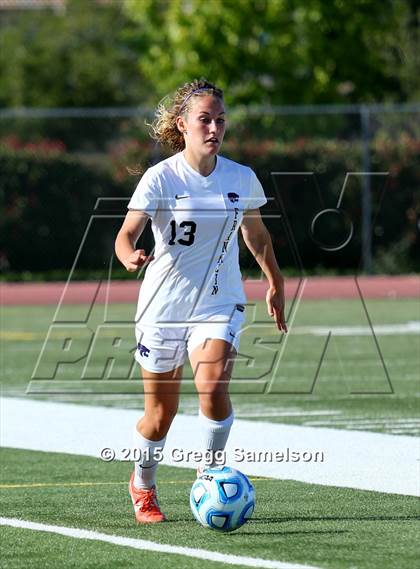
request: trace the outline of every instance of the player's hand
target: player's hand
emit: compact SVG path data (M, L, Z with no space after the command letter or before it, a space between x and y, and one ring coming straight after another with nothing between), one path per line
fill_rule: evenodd
M284 288L282 287L278 288L270 287L266 294L266 300L268 313L274 320L279 331L286 333L288 331L284 315L285 305Z
M147 264L153 260L155 256L145 256L145 249L135 250L124 262L124 265L128 272L133 272L137 270L141 267Z

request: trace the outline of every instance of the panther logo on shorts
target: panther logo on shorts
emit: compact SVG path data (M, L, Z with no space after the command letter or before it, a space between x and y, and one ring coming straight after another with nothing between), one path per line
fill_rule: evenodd
M233 203L238 202L239 198L239 195L233 192L229 192L227 195L228 199Z
M150 352L150 349L140 343L138 343L137 347L141 356L148 357Z

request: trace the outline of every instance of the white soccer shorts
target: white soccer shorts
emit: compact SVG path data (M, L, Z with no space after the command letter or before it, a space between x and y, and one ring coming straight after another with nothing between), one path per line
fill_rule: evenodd
M158 373L170 371L184 364L186 358L198 345L203 344L209 339L222 339L232 344L238 352L241 331L245 318L245 305L237 305L229 312L233 315L225 317L224 322L220 322L221 318L219 315L209 316L205 321L196 323L183 327L168 327L136 324L136 334L137 348L135 354L136 361L147 371Z

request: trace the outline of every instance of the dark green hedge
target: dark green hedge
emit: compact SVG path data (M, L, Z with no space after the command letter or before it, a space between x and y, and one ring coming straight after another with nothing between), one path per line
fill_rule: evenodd
M76 159L64 154L39 156L29 151L9 151L4 149L0 153L0 208L2 212L0 223L0 253L2 257L3 270L7 268L11 271L42 271L56 269L68 269L72 266L98 198L127 196L123 186L114 182L111 176ZM79 266L96 268L103 265L107 257L106 243L107 235L97 229L92 221L93 231L89 232L88 241L83 249Z
M267 193L275 199L261 210L267 214L281 215L281 219L266 219L265 223L269 228L276 246L279 262L286 267L301 265L305 270L328 270L345 273L361 267L362 245L362 177L357 175L349 176L340 206L346 215L324 214L315 226L315 235L311 231L311 225L315 215L322 210L336 207L347 173L363 172L362 147L359 141L350 141L300 139L292 143L284 144L274 142L230 141L227 146L228 154L231 158L253 166ZM418 165L420 150L420 141L405 137L395 140L377 138L370 147L372 173L387 172L385 176L373 175L369 177L371 190L373 270L378 273L392 273L416 271L420 269L419 243L420 239L420 171ZM354 232L349 244L337 251L325 251L319 246L319 242L332 246L345 241L350 221L353 225ZM249 254L244 250L243 257L249 259ZM281 177L272 173L281 172Z

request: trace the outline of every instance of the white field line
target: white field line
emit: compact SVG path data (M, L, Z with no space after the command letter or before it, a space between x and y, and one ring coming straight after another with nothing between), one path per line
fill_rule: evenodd
M264 408L262 408L260 413L258 410L250 412L241 410L240 406L238 406L238 411L235 412L235 416L240 417L290 417L323 416L336 416L342 413L339 411L303 411L305 410L297 411L264 411Z
M420 429L404 429L400 428L398 429L394 429L388 428L389 432L394 435L420 435ZM355 427L355 430L365 430L361 427Z
M389 424L383 423L385 424L368 425L370 426L354 424L345 425L340 425L340 428L348 429L352 429L366 431L366 429L377 429L381 428L386 429L395 433L396 430L411 433L411 432L416 433L420 431L420 427L410 426L405 426ZM324 424L320 423L322 424L316 426L321 426L330 427L330 424Z
M368 326L293 326L289 329L291 334L302 335L307 335L324 336L330 334L340 336L372 336L372 329ZM420 334L420 321L411 321L403 324L394 324L374 325L373 328L375 335L379 336L388 335Z
M401 431L405 431L407 434L412 433L420 433L420 427L412 426L405 426L389 424L383 423L385 424L378 424L366 426L366 425L351 424L347 425L340 425L340 428L345 428L343 429L350 430L368 431L375 432L372 430L379 429L383 429L395 435L395 430ZM322 424L316 426L331 428L331 424Z
M420 420L413 418L402 419L384 418L371 419L363 418L352 418L333 417L317 420L308 420L301 423L305 426L320 427L318 426L327 427L353 429L361 429L368 430L380 427L388 429L403 429L413 431L420 429Z
M420 430L418 429L406 429L401 428L397 429L391 429L391 433L397 435L403 434L403 435L407 434L411 434L409 433L416 435L420 434Z
M351 429L355 428L368 430L376 428L384 428L391 429L395 428L402 429L418 430L420 427L420 425L412 424L403 425L399 424L382 422L369 424L359 423L348 423L336 424L328 422L320 422L315 425L311 423L304 423L304 426L320 426L335 427Z
M420 479L418 475L419 443L416 437L350 430L315 427L235 419L227 447L227 463L250 475L294 480L321 485L345 487L406 495L420 495ZM141 411L108 407L59 403L21 398L4 398L0 399L2 424L0 431L2 445L6 447L100 457L101 450L106 447L114 450L116 459L124 460L124 449L131 448L134 425L141 415ZM202 449L202 440L196 416L178 414L168 434L162 464L187 468L197 467L190 452ZM313 454L310 460L292 461L289 456L293 450L302 456L305 451ZM239 453L237 448L253 455ZM314 453L323 453L323 461L319 456ZM176 452L181 449L183 456ZM266 453L261 460L261 452Z
M372 336L372 330L370 326L353 325L343 326L315 326L311 325L301 326L289 323L289 335L307 335L324 336L330 334L340 336ZM410 321L405 323L391 324L383 324L373 325L373 329L376 336L391 335L408 335L420 333L420 321ZM36 340L45 338L45 334L30 332L17 332L8 330L4 330L0 332L0 338L7 340L11 340L18 339L22 342L31 342ZM255 324L251 323L245 327L259 330L268 329L272 332L272 327L265 324ZM75 329L72 333L72 338L84 338L84 336ZM51 334L49 340L62 339L62 334ZM22 348L17 345L16 349L28 349L26 346ZM108 336L113 336L113 332L109 331Z
M178 555L231 565L238 565L250 567L272 569L320 569L313 566L278 561L274 561L257 558L227 554L223 554L215 551L163 544L151 541L112 535L84 529L44 524L17 519L0 517L0 525L52 533L74 538L79 539L97 541L103 542L134 549L167 554L173 554Z
M338 426L345 425L365 425L367 426L379 424L398 425L416 425L420 426L420 419L393 419L391 418L365 419L341 418L342 417L335 419L328 419L316 421L309 421L305 422L305 425L311 425L313 426L321 424L333 424Z

